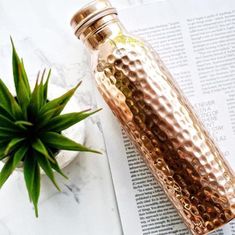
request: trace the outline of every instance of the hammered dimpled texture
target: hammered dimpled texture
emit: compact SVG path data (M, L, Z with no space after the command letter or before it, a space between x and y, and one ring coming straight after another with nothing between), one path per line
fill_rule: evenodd
M221 153L195 114L193 109L176 84L156 53L149 47L140 42L124 43L116 43L112 50L107 51L107 45L103 45L106 50L100 52L95 69L95 75L99 90L109 106L139 150L149 168L168 196L192 234L206 234L216 229L231 220L235 217L235 175L225 161Z

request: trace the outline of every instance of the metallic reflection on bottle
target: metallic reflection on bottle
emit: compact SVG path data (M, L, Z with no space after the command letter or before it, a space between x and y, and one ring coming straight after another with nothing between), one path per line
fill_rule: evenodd
M128 33L118 19L116 11L107 0L97 0L86 6L74 15L71 24L75 31L75 35L82 40L89 50L92 57L92 68L99 91L138 149L152 173L167 195L190 230L192 234L207 234L235 218L235 177L234 173L227 163L216 145L198 118L193 109L178 87L156 52L146 43Z

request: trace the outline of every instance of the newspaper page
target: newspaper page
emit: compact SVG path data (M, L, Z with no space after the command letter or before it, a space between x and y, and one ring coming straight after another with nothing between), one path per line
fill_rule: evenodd
M235 170L235 90L235 0L168 0L141 5L122 10L119 15L126 28L150 42L160 55L188 98L197 110L203 122L219 145L225 156ZM124 235L143 235L154 234L161 235L172 234L185 235L189 233L164 193L155 181L147 167L107 106L98 94L98 105L105 108L101 115L101 122L115 191ZM235 235L235 222L230 223L212 234L218 235Z

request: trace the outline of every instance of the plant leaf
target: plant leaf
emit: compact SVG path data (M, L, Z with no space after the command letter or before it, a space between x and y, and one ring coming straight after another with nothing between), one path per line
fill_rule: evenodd
M25 68L24 64L23 59L21 59L21 63L22 73L24 81L26 88L27 89L29 94L31 94L31 91L29 83L27 74Z
M11 129L15 131L17 130L19 131L23 129L25 129L21 127L16 125L13 121L10 120L6 117L0 114L0 127L7 127L5 128Z
M32 201L33 201L35 212L36 217L38 217L38 201L40 193L40 170L35 156L34 156L30 153L28 153L25 158L24 163L24 175L25 181L29 196L31 202Z
M55 163L50 162L51 167L58 173L66 179L69 179L62 171L59 166L57 161L55 159Z
M48 145L48 146L56 149L60 149L78 151L83 151L87 152L100 153L100 152L88 148L78 143L77 143L70 139L62 135L55 132L45 132L41 137L42 141Z
M0 159L1 161L9 156L10 155L6 155L4 154L0 156Z
M15 153L13 159L13 168L15 169L20 161L22 161L22 160L25 156L27 152L28 148L27 149L26 145L22 145Z
M59 166L58 162L57 161L55 157L54 159L54 164L53 162L49 162L52 168L58 173L66 179L68 179L68 177L64 174ZM53 156L53 154L51 150L50 149L49 147L48 151L51 156Z
M37 114L44 104L45 105L47 102L47 96L48 84L51 71L50 69L49 72L47 76L47 79L44 85L43 82L45 74L45 71L47 70L44 70L41 77L41 81L39 83L40 73L39 71L37 78L37 81L35 85L34 89L32 93L30 104L29 108L32 115L35 114ZM36 116L35 120L37 118Z
M0 115L0 126L3 127L7 127L11 126L9 127L14 126L14 122L13 122L6 117L1 114Z
M7 155L12 151L19 146L19 144L23 142L25 139L26 138L13 138L8 144L5 150L5 155Z
M48 160L44 155L39 154L37 155L38 157L37 159L40 166L44 171L49 178L50 178L52 182L59 191L61 191L58 185L55 180L54 174L49 161Z
M60 106L59 106L55 108L47 111L37 118L36 123L37 121L37 129L40 129L41 128L49 122L53 117L53 115L54 117L56 113L61 112L59 111L63 108Z
M17 166L18 164L23 158L24 157L27 150L28 149L24 146L22 146L15 152L14 156L9 156L9 158L2 169L0 175L0 189L12 173Z
M17 53L12 39L11 38L12 48L12 64L14 80L17 97L17 99L22 108L24 115L26 115L27 107L30 101L31 92L30 91L28 80L24 67L24 66L21 62Z
M49 69L49 70L46 81L44 85L44 100L45 102L44 105L47 101L47 97L48 89L48 85L51 74L51 69Z
M34 125L30 122L26 121L21 120L23 121L19 120L21 121L17 121L16 120L15 125L17 125L21 127L24 126L22 127L28 126L32 126Z
M18 84L19 80L18 80L20 75L21 77L24 85L26 89L26 91L30 96L30 88L27 75L25 69L24 64L22 58L21 61L16 51L13 40L10 36L10 38L12 46L12 59L13 69L14 81L16 85Z
M32 145L33 149L40 153L50 160L51 162L55 162L54 161L53 157L52 159L48 152L43 142L42 142L39 138L35 140Z
M15 117L13 117L13 115L7 112L1 105L0 103L0 113L7 118L12 121L14 121Z
M16 120L16 119L20 119L24 117L23 114L23 113L19 105L6 86L2 80L0 78L0 105L12 118Z
M41 108L46 102L46 100L44 100L44 86L43 82L45 73L46 70L44 68L42 75L41 74L41 79L38 85L37 94L38 108L37 113Z
M75 87L67 92L63 95L58 98L55 99L50 101L46 104L44 105L39 114L39 116L43 114L49 110L53 109L59 106L61 106L61 110L60 110L54 115L59 115L62 111L66 105L77 89L80 86L81 82L79 82Z
M37 81L35 85L34 89L32 93L30 102L28 110L31 116L33 116L36 121L37 116L36 116L44 104L45 103L44 98L44 90L43 79L45 72L45 70L44 69L40 83L39 80L38 82L40 75L40 71L38 74Z
M9 136L13 136L14 137L21 133L22 132L16 129L14 129L10 127L0 127L0 133L9 134Z
M6 158L7 157L9 156L5 154L5 146L1 146L0 149L0 161Z
M39 91L40 95L41 105L42 107L47 101L47 96L45 100L45 98L44 93L45 95L44 88L45 90L45 85L42 83L44 83L44 79L46 71L46 69L44 69L41 77L41 81L39 85Z
M0 173L0 189L9 177L11 174L13 170L13 157L9 157L7 161L3 167Z
M93 112L84 112L86 111L75 113L70 113L58 116L51 119L45 127L46 128L51 131L54 131L59 132L64 130L85 119L90 116L100 111L100 109Z
M14 137L15 137L15 134L13 134L2 132L0 130L0 143L1 145L4 144Z
M24 160L24 177L28 193L30 201L32 200L31 193L32 184L35 168L34 164L35 166L36 160L33 158L36 158L32 155L32 151L29 151Z
M38 203L40 192L40 169L38 165L38 163L35 164L34 179L32 189L31 195L35 210L35 214L37 218L38 216Z
M39 102L40 104L39 99L39 93L38 91L39 87L38 82L38 78L35 84L34 88L31 95L31 99L30 101L29 108L28 108L31 113L30 113L31 115L36 114L37 114L37 113L39 110L40 105Z

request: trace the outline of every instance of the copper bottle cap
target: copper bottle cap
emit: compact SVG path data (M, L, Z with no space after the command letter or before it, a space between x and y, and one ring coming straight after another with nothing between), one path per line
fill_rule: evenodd
M75 34L79 39L84 29L88 27L96 21L101 18L108 15L113 14L117 14L116 10L111 4L108 0L95 0L97 1L92 1L92 2L85 6L75 14L72 18L70 23L73 29L74 29Z

